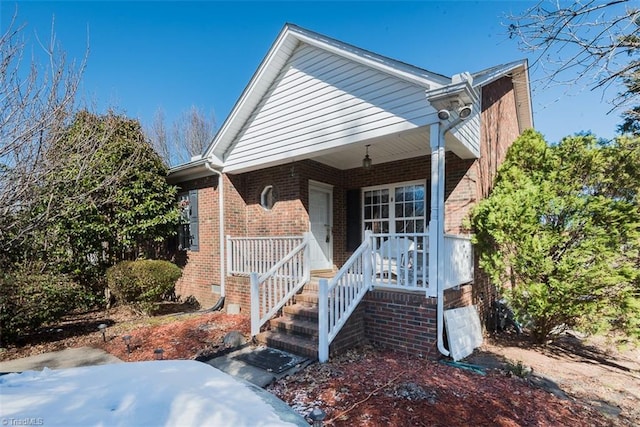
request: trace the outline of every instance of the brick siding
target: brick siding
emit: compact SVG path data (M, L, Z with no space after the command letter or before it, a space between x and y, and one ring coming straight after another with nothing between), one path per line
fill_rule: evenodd
M198 190L199 244L199 251L179 251L174 254L174 261L183 268L183 273L176 285L176 295L183 299L189 296L194 296L203 308L211 307L217 302L219 295L212 292L212 285L220 283L219 232L218 190L217 192L218 181L217 177L212 176L179 184L180 191Z
M436 298L426 298L424 294L381 290L375 290L368 293L363 301L365 308L365 329L367 337L373 344L405 351L414 354L421 354L429 358L434 358L438 354L436 344L436 325L437 303Z

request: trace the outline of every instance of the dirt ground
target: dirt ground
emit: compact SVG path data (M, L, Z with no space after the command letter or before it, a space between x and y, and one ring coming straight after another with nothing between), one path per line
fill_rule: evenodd
M305 416L317 405L327 413L326 425L347 426L436 426L440 425L455 426L633 426L640 425L640 349L622 350L608 344L604 338L584 340L568 334L556 343L545 347L532 346L525 336L502 334L486 338L485 344L462 364L455 366L370 346L354 349L323 364L313 363L299 373L284 378L269 386L269 390ZM142 317L124 308L73 315L56 325L51 325L24 339L21 345L0 350L0 360L7 360L71 347L92 346L104 349L124 360L153 360L155 348L162 348L166 359L195 359L217 351L225 334L232 330L238 331L248 338L250 321L244 316L221 313L189 313ZM97 327L102 323L108 325L104 341ZM128 352L123 340L124 335L131 335L131 344Z
M574 333L567 333L558 340L546 346L534 346L524 337L506 334L491 336L468 360L472 362L500 368L520 362L527 368L531 370L530 381L553 392L558 396L583 402L612 418L633 425L640 425L640 348L631 346L624 348L603 336L587 337Z

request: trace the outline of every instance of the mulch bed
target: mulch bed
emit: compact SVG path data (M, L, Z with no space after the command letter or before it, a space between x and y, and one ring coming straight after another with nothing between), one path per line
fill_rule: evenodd
M156 357L154 353L156 349L162 349L163 359L195 359L208 352L213 355L222 349L222 340L228 331L237 331L246 336L250 336L250 322L247 317L239 315L230 315L220 312L215 312L181 320L179 316L171 323L156 326L152 325L133 329L123 334L108 337L107 343L99 343L99 347L125 361L135 361L152 360ZM129 352L123 339L125 335L130 337Z
M315 407L321 408L328 414L324 425L341 426L521 426L599 426L622 425L620 420L606 418L591 407L574 400L561 399L548 392L534 386L527 380L511 376L501 369L489 370L483 375L404 353L367 346L349 351L325 364L314 363L299 373L281 379L267 388L305 417ZM72 316L57 325L45 328L26 338L22 345L0 351L0 361L71 347L90 346L102 348L125 361L151 360L155 358L154 350L162 347L164 359L197 359L204 354L212 354L221 348L223 337L230 331L237 331L249 338L250 320L243 315L229 315L223 312L174 314L156 317L142 317L123 308ZM100 323L108 324L105 343L97 327ZM121 338L125 335L131 335L130 353Z
M527 380L496 370L487 371L485 376L463 369L389 350L366 347L351 351L324 364L314 364L298 374L280 380L270 386L269 390L302 414L307 415L315 406L323 409L327 415L324 425L347 426L514 426L609 426L615 424L593 409L574 401L560 399L550 393L529 384Z

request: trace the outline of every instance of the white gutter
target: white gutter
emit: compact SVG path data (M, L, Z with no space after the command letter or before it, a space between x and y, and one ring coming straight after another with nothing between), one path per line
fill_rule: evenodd
M440 353L449 357L449 351L445 348L443 340L444 324L444 255L443 251L444 245L444 213L445 207L444 203L445 175L445 134L464 120L458 117L445 126L441 121L431 126L431 166L432 170L431 191L431 212L429 240L430 250L435 247L436 263L437 306L437 316L436 320L437 330L437 347ZM434 180L434 171L438 172Z
M224 257L225 253L225 243L224 220L224 181L223 174L219 171L213 168L209 160L207 160L204 164L207 169L218 176L219 180L218 185L219 203L218 201L219 209L219 235L220 279L221 297L225 297L225 279L226 275L225 270L225 261Z

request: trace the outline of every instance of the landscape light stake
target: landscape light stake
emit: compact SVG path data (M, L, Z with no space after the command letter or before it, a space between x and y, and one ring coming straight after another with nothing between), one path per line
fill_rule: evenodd
M311 412L308 417L313 421L312 426L315 427L321 427L323 426L323 422L326 417L326 413L321 409L317 407L315 407Z
M125 343L127 351L127 354L130 354L131 350L130 343L131 339L131 335L125 335L124 337L123 335L123 340Z
M106 331L107 325L105 324L101 324L97 326L102 335L103 341L104 342L106 342Z
M163 352L164 352L162 348L158 348L154 350L154 354L155 360L163 360Z

